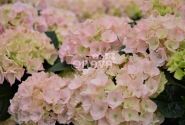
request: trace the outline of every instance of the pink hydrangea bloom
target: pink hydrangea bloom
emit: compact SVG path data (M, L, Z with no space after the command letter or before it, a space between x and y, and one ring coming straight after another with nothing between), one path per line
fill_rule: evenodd
M65 37L68 33L70 28L71 30L76 24L77 26L78 20L76 16L73 12L66 10L52 7L48 7L42 10L41 9L40 15L35 21L35 25L34 25L37 30L41 32L51 31L55 31L57 35L59 40L62 41L63 41L63 37Z
M129 53L141 53L145 56L149 56L146 52L148 48L149 51L149 55L152 61L158 66L163 66L166 62L168 60L168 56L169 56L179 48L182 43L184 43L185 37L185 28L183 27L182 27L185 23L184 19L181 17L177 17L173 15L168 15L164 16L156 16L158 17L151 16L145 19L141 19L135 27L134 25L133 31L128 34L127 35L123 42L126 48L124 50Z
M126 35L131 29L131 28L128 23L128 20L124 18L108 17L110 16L94 20L88 20L83 23L80 24L73 30L64 38L64 41L60 48L59 53L59 54L61 61L67 61L67 63L72 64L76 63L77 62L86 60L97 59L100 57L98 56L104 56L105 53L111 51L117 51L122 45L122 41Z
M46 0L11 0L13 3L18 2L20 2L31 5L32 6L33 6L39 10L46 8L47 6Z
M14 28L21 25L22 26L26 27L27 28L32 28L34 22L34 18L38 17L37 16L37 10L31 6L31 5L18 2L17 2L13 4L7 4L0 6L0 20L1 18L0 23L4 26L2 27L9 28Z
M39 73L33 73L31 77L30 77L19 86L19 90L11 101L11 105L9 109L10 114L14 117L19 124L29 124L50 125L55 125L56 120L57 121L61 121L65 118L65 123L69 122L71 115L67 116L66 111L66 107L67 107L66 103L68 102L70 97L71 97L72 91L69 91L68 87L66 86L68 82L68 80L67 79L63 79L56 75L42 72Z
M145 33L146 42L148 43L151 50L154 50L160 46L161 46L162 42L161 40L166 39L168 40L163 41L166 43L164 43L167 49L177 49L179 46L180 42L182 42L185 38L185 28L181 26L185 24L185 22L183 18L174 16L168 16L160 17L162 16L154 17L152 16L148 18L140 21L137 26L136 29L141 29L140 33L141 32L145 32L146 34ZM177 45L173 47L175 48L169 48L171 47L170 44L175 44Z
M104 1L102 0L90 0L92 1L86 0L55 0L51 1L49 0L45 0L45 3L49 6L53 6L58 8L62 8L73 11L81 20L88 18L90 18L98 16L102 14L104 14L105 10L106 9L104 5Z
M145 97L152 96L156 92L160 85L160 81L161 77L160 76L160 72L158 68L154 65L152 61L151 61L147 58L142 59L141 57L133 56L134 57L130 57L128 64L127 64L122 68L120 72L116 78L118 84L122 86L126 86L127 87L129 91L131 91L133 95L139 98L141 97ZM152 82L148 82L146 81L151 79L154 79L153 84L154 86L150 88L148 84L152 84ZM155 89L154 90L154 91L151 90ZM152 92L154 93L151 93Z
M71 97L70 102L68 106L74 110L75 114L72 120L76 123L80 125L86 124L93 125L99 124L112 125L119 125L124 123L135 122L135 124L141 124L148 125L156 122L155 119L156 114L155 113L157 106L154 102L148 99L161 92L161 87L167 82L162 80L164 77L159 71L159 70L155 64L147 58L139 57L135 56L128 57L128 62L121 62L126 64L121 68L117 68L118 72L112 75L107 73L110 67L99 68L95 69L93 68L83 69L81 75L76 75L76 77L70 81L69 85L69 89L75 92ZM112 76L116 76L116 81L112 81ZM84 122L79 122L79 118L83 119ZM113 63L113 66L118 66L118 64ZM161 118L157 123L161 123ZM81 113L79 115L79 109Z
M19 1L23 2L28 3L42 10L43 9L50 7L58 8L62 8L66 10L69 10L73 12L78 16L80 20L83 20L89 18L98 17L104 14L106 10L106 6L104 4L104 0L91 0L93 1L85 0L51 0L31 0L33 1L27 0L12 0L15 1Z

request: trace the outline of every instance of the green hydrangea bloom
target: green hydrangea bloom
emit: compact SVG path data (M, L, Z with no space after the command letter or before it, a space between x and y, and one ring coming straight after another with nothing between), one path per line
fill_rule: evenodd
M160 0L153 0L153 6L154 10L156 10L161 16L165 16L164 15L173 13L173 8L170 7L165 5L161 4Z
M179 80L182 80L185 75L185 49L177 52L176 52L171 56L167 65L169 71L172 73L174 72L174 77Z
M161 72L160 75L160 83L156 92L153 96L152 94L152 98L156 98L160 93L164 91L165 87L165 86L167 83L168 82L164 73L165 72Z

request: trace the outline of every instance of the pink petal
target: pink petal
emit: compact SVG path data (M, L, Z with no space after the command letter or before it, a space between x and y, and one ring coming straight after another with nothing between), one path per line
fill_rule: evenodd
M111 43L116 41L118 39L116 34L112 31L110 30L106 30L106 31L102 33L102 40L105 42Z
M93 103L91 108L90 113L92 117L94 120L98 120L104 117L108 108L108 106L105 102L97 101Z
M109 93L108 92L107 101L108 105L113 109L117 107L122 103L124 99L123 98L123 94L121 89L119 90L115 90Z

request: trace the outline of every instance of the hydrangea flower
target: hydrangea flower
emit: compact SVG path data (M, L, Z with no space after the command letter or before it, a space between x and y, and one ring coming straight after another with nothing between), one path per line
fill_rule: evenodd
M171 72L175 72L174 77L179 80L182 80L184 78L185 74L185 61L184 57L185 53L185 50L181 50L183 51L176 52L171 56L167 65L168 66L168 70Z
M27 0L13 0L16 1L20 1L26 3L28 3L36 7L37 8L41 9L41 10L49 7L60 8L74 12L79 18L81 20L83 20L89 18L98 17L102 15L104 15L105 11L106 11L106 7L104 5L104 0L91 0L93 1L85 0L51 0L53 1L47 0L31 0L33 1Z
M159 94L163 90L166 83L165 79L164 74L160 74L159 70L148 58L134 57L128 57L128 61L124 61L119 64L113 63L113 65L118 66L121 64L125 64L122 69L118 68L118 72L114 74L109 74L109 68L99 68L95 69L93 68L83 69L81 75L77 75L74 79L71 80L68 87L71 91L76 92L71 96L71 100L69 101L69 105L74 111L74 116L72 120L75 125L85 125L83 124L92 125L110 125L135 124L147 125L154 124L160 124L163 120L162 116L156 118L157 114L156 111L157 105L151 100L149 98ZM111 79L116 76L116 80Z
M45 72L42 72L38 73L34 73L25 81L20 85L18 91L15 95L13 99L11 101L11 105L9 108L9 112L13 117L19 124L46 125L55 125L56 121L58 121L61 123L67 123L70 121L71 115L66 113L67 111L67 104L69 100L72 93L73 92L69 90L67 86L68 80L60 77L54 74L44 73Z
M98 16L102 14L104 14L105 10L106 9L104 5L104 1L102 0L90 0L92 1L86 0L54 0L52 1L48 0L44 0L46 1L46 5L53 6L58 8L62 8L73 11L81 20L94 17Z
M182 80L185 75L185 63L184 59L185 49L185 19L185 11L184 0L120 0L81 0L12 0L13 3L0 6L0 40L0 85L6 79L11 85L18 79L20 82L25 70L32 75L27 80L23 81L14 97L11 101L9 112L13 117L16 122L22 125L55 125L56 121L62 124L68 124L71 122L75 125L159 125L164 121L164 117L157 111L157 104L151 99L158 96L165 88L167 81L165 75L159 68L167 68L174 76L177 80ZM61 61L74 66L76 71L72 76L64 78L52 73L44 73L43 62L46 61L52 66L58 55L54 47L44 33L48 31L54 31L61 43L58 53ZM6 121L0 124L10 124ZM130 18L138 21L131 21Z
M14 28L21 25L22 26L23 26L27 28L32 28L34 22L34 18L38 17L37 16L37 10L31 6L31 5L18 2L17 2L13 4L7 4L0 6L0 20L1 18L0 23L1 23L3 27L8 28Z
M147 17L151 15L162 15L160 16L169 15L184 16L184 13L185 9L184 4L185 4L183 0L176 0L178 1L170 0L149 0L117 0L116 2L113 0L104 0L106 4L105 5L108 9L108 13L117 16L124 16L126 15L130 17L135 20L139 19L142 17Z
M60 78L59 76L42 72L40 73L35 73L20 85L18 92L12 100L9 110L18 123L22 123L52 125L57 121L64 124L72 122L76 125L85 125L83 124L92 125L111 125L134 124L148 125L153 124L159 124L163 121L163 117L158 115L156 111L157 106L150 98L155 94L159 94L161 91L161 86L165 85L164 77L160 73L157 67L147 58L137 57L132 56L119 62L115 61L111 58L104 58L106 61L111 60L113 65L118 67L117 73L111 74L109 70L110 67L98 68L88 68L82 70L82 74L78 74L73 78ZM116 80L112 79L116 76ZM124 64L122 68L119 67ZM116 57L122 57L122 55Z
M177 50L184 41L185 37L185 28L181 26L185 25L185 22L182 17L177 17L172 15L168 15L166 16L158 16L156 17L152 16L145 19L140 20L133 30L128 34L123 43L125 47L124 51L131 53L141 53L144 55L149 55L153 62L154 62L159 66L163 66L166 62L167 61L169 56ZM147 54L147 50L149 50L149 51Z
M153 0L153 4L154 10L156 10L159 14L163 16L169 13L169 14L173 13L173 8L169 7L171 6L165 5L165 2L167 1L160 2L159 0ZM168 0L167 0L168 2L170 1ZM170 4L168 3L166 3L166 4Z
M163 16L167 14L174 14L178 16L180 16L178 15L184 16L183 12L184 10L184 6L185 2L182 0L176 0L178 1L170 0L162 0L164 1L157 0L153 0L152 2L153 6L153 10L155 13L155 10L158 14Z
M184 0L175 0L177 1L171 0L161 0L163 1L157 0L117 0L116 2L113 0L94 0L90 1L88 0L52 0L54 1L46 0L31 0L33 1L27 0L13 0L15 3L15 1L19 1L30 4L34 6L39 9L43 9L49 7L47 6L52 6L56 8L61 8L73 11L78 16L80 20L85 20L83 19L98 17L103 15L106 14L117 16L128 16L133 19L136 20L141 18L142 17L147 17L151 15L162 15L160 16L168 15L185 16L184 11L185 13L185 8L184 4L185 4Z
M145 58L139 57L135 55L136 56L130 57L130 58L127 64L121 69L116 77L117 84L127 87L128 90L132 92L133 95L139 98L144 97L150 97L158 93L158 95L161 91L160 88L162 88L162 92L164 88L165 87L161 87L166 83L166 80L161 80L165 78L164 75L165 74L160 73L159 69L157 67L149 58ZM157 92L159 91L160 91L159 93ZM134 84L131 84L132 83Z
M34 28L41 32L51 31L55 31L56 32L58 37L60 41L63 41L63 37L68 34L69 29L72 29L76 24L77 26L78 20L76 16L73 12L66 10L52 7L48 7L40 11L40 15L36 20L35 18Z
M46 7L45 2L45 0L11 0L12 2L13 3L20 2L31 5L37 8L38 9L42 9ZM39 8L40 7L42 8Z
M0 36L1 41L0 54L0 83L3 83L5 77L8 80L12 86L15 80L16 79L20 80L24 73L24 68L30 73L41 70L43 70L43 66L42 63L47 59L48 63L53 64L57 57L57 54L55 49L53 45L50 44L50 40L44 35L38 32L29 30L22 28L17 28L19 29L11 30L6 30L6 32L1 35Z
M74 64L76 62L88 61L92 59L97 59L101 56L104 56L105 53L111 51L117 50L122 46L122 42L127 33L131 30L131 28L128 23L128 19L122 18L112 17L106 16L106 17L94 20L88 20L83 23L79 24L75 29L77 29L70 32L64 39L64 41L60 48L59 53L60 58L62 62L65 61L70 64Z
M119 16L128 16L133 19L137 19L136 20L140 18L144 15L145 15L150 12L148 11L152 9L152 5L151 1L143 0L117 0L116 2L113 0L104 0L108 9L108 13L112 15Z

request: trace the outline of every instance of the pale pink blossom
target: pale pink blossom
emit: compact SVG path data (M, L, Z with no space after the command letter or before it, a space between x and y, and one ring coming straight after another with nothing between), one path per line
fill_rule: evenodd
M126 18L108 17L106 15L106 17L94 20L88 20L80 24L65 37L63 43L60 47L59 54L61 61L67 61L67 63L71 64L75 64L78 62L82 62L83 60L88 61L91 59L96 59L100 57L98 56L104 56L105 53L112 51L117 51L122 45L122 41L126 35L131 29ZM111 32L111 35L107 35L107 33L110 34ZM86 57L88 56L89 58Z
M117 107L122 104L123 101L126 101L122 98L124 98L123 95L122 90L120 89L116 89L108 93L107 100L108 105L113 109Z
M19 89L15 96L11 101L11 105L9 109L10 114L15 118L17 122L21 124L25 124L28 122L35 124L41 124L48 125L55 124L55 123L58 119L57 120L57 116L61 116L62 114L66 112L66 104L71 96L72 95L67 93L71 92L66 88L67 82L65 79L63 79L56 75L42 72L38 73L35 73L31 76L19 86ZM68 120L70 120L70 115L69 117L67 114L62 117L67 117Z
M37 16L37 10L33 7L31 5L22 3L20 2L15 2L17 3L10 4L6 4L1 6L0 9L0 18L1 18L0 22L3 26L5 28L14 28L20 26L20 25L24 27L29 28L31 29L33 25L34 21L34 18L38 17Z
M124 117L120 114L122 114L122 110L121 107L118 107L114 109L109 109L106 115L106 118L110 125L118 125L122 122L124 121Z
M108 107L108 106L105 102L99 101L95 101L92 106L90 110L90 113L91 115L94 120L98 120L104 117L107 111Z

